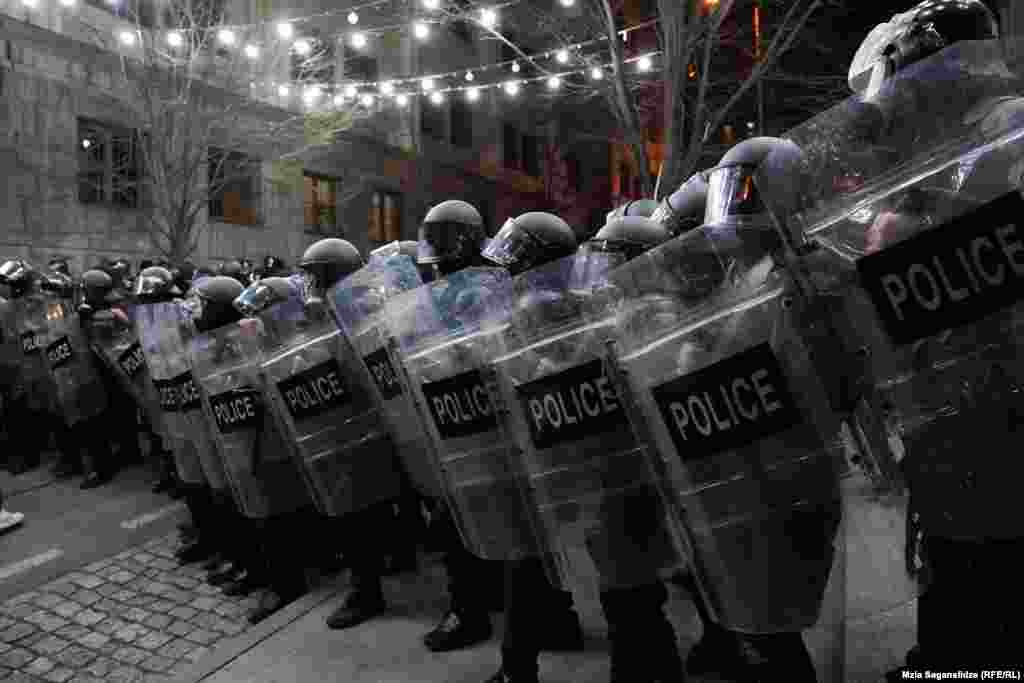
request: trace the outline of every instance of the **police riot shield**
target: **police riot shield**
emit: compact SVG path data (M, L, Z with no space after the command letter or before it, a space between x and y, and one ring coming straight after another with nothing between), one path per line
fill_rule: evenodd
M617 297L609 296L606 270L580 261L590 257L582 253L525 272L514 280L514 311L500 351L489 357L499 380L503 418L519 446L529 494L555 556L561 584L570 585L588 576L605 588L650 584L663 572L680 569L686 564L669 520L648 447L629 419L628 396L619 392L613 346Z
M120 385L133 399L136 404L146 415L152 428L160 434L164 433L159 395L152 379L135 323L137 306L118 306L96 313L89 322L89 335L93 349Z
M182 409L180 397L182 384L189 377L190 363L182 331L184 324L183 312L178 301L135 306L135 323L138 337L158 399L162 417L161 422L173 453L178 476L185 484L200 485L206 481L193 438L191 425Z
M46 339L43 351L56 388L57 404L66 423L70 426L92 419L102 414L107 406L106 390L98 371L92 351L82 329L77 313L72 312L67 302L56 298L50 298L46 303Z
M19 381L15 384L12 399L25 401L26 407L33 412L46 412L56 410L56 387L43 350L48 333L47 306L48 297L39 291L10 301L14 340L21 352L18 371Z
M822 355L814 328L820 313L782 273L750 270L746 277L712 293L701 303L679 299L653 288L634 289L622 278L625 302L615 324L623 382L638 408L637 422L657 450L664 489L699 588L716 622L727 629L753 634L810 631L821 680L840 680L845 602L841 552L835 552L841 514L839 473L842 461L839 419L832 409L814 360ZM626 267L636 272L657 270L658 257L640 257ZM640 279L649 287L657 280L644 274ZM680 248L680 242L664 246L670 251Z
M261 367L273 409L291 453L302 469L316 505L322 514L338 517L399 496L400 478L395 465L395 445L373 384L366 368L330 314L313 317L299 317L289 325L280 320L268 322L267 328L274 331L276 342L265 354ZM263 317L275 315L273 306Z
M212 443L222 463L235 500L242 514L250 518L261 519L294 511L304 506L309 500L305 482L272 416L266 412L266 399L260 374L262 340L258 321L244 320L192 338L190 348L193 371L198 383L208 424L212 425Z
M880 613L899 597L888 590L895 577L927 581L929 561L920 544L922 538L992 541L1024 537L1019 515L1008 513L1003 502L1015 498L1023 472L1014 454L1024 375L1020 342L1024 237L1020 224L1024 202L1019 194L1024 163L1024 101L1014 95L1022 91L1021 43L961 42L893 76L870 104L885 115L886 125L867 140L856 134L847 102L787 134L805 150L808 177L816 179L797 224L820 250L807 259L820 290L834 302L827 310L862 374L856 428L880 485L866 486L857 503L865 526L849 539L851 595L864 594L865 612L878 618L869 628L883 629ZM873 555L878 562L854 564L856 553ZM888 536L879 532L877 520L887 521Z
M339 282L332 290L330 298L337 321L347 336L355 352L363 361L375 384L396 445L397 453L413 486L423 495L433 498L441 498L443 494L429 441L401 372L396 344L383 314L385 302L393 296L417 288L423 284L413 259L397 253L397 246L388 253L376 252L368 265Z
M403 373L431 442L451 512L468 551L484 559L510 560L539 555L543 550L538 524L524 495L525 483L515 442L500 425L490 399L492 378L485 370L485 359L494 354L491 347L504 348L503 336L507 331L507 319L511 311L511 282L505 270L488 268L468 268L389 300L385 307L386 322L400 349Z

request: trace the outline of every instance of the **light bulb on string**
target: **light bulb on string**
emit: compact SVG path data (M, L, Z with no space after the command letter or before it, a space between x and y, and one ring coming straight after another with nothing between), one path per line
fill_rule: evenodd
M347 15L347 20L350 25L354 25L358 23L359 19L359 16L354 10Z
M429 77L422 79L421 83L423 90L428 92L434 89L435 85L433 79Z
M560 3L562 7L568 8L574 6L575 2L575 0L560 0Z
M257 59L259 56L259 49L256 45L252 44L247 44L244 49L245 56L251 59Z
M76 4L76 0L60 0L60 3L63 7L68 8L72 7Z
M423 5L426 9L430 10L434 10L438 9L439 5L439 0L423 0Z
M475 87L471 87L466 90L466 97L468 101L473 102L477 101L480 97L479 88Z
M504 84L504 89L507 94L511 96L514 96L518 94L520 89L519 83L515 81L509 81Z
M366 47L367 43L367 38L365 34L361 32L357 32L352 34L351 39L351 45L357 49L362 49Z
M644 72L650 71L652 67L652 61L650 57L645 55L637 60L637 67L639 71Z
M226 29L220 29L217 34L218 41L223 45L228 46L233 46L236 41L236 37L233 31Z
M301 56L308 56L312 50L312 46L308 40L304 39L299 39L293 44L293 48L296 53Z
M319 85L311 85L306 88L303 94L303 100L308 107L314 104L321 94L321 90Z
M497 13L494 9L486 8L481 11L480 23L487 28L492 28L496 25L498 20Z
M368 93L364 93L360 98L361 104L365 107L371 107L374 103L374 98L372 94Z
M344 103L345 99L344 95L339 93L333 97L333 102L335 106L340 106Z
M31 8L33 8L37 5L36 0L21 0L22 4L26 7Z
M561 84L561 79L557 76L552 76L547 79L547 85L549 89L554 90L559 88Z
M604 76L604 72L602 68L594 66L590 71L590 75L593 80L602 80Z
M568 50L564 49L560 49L556 54L556 60L561 64L566 64L569 60L569 55Z
M429 28L426 23L420 22L415 22L413 26L413 31L416 38L421 40L425 40L429 35Z
M515 73L519 73L521 69L520 65L519 65L518 61L514 61L511 67L512 72Z
M288 97L290 93L290 89L288 85L281 84L278 88L278 93L280 97Z
M131 46L135 44L137 38L134 32L128 30L124 30L119 33L119 39L122 44L126 46Z
M444 102L444 98L443 94L439 91L434 91L430 96L430 100L433 105L438 106Z
M468 82L473 82L475 78L475 77L472 71L467 71L465 75L465 80Z
M83 149L89 149L92 145L92 141L87 138L83 139L81 144Z
M184 37L180 31L170 31L166 37L167 44L173 48L179 48L183 46L184 42Z
M408 96L405 94L400 94L396 96L396 103L399 107L404 108L408 103Z
M358 90L355 85L348 85L345 89L345 95L348 97L354 97L358 94Z
M385 81L380 84L380 90L383 94L388 95L392 94L394 91L394 87L393 83L389 81Z
M288 40L294 35L294 28L289 22L281 22L276 25L277 34L281 39Z

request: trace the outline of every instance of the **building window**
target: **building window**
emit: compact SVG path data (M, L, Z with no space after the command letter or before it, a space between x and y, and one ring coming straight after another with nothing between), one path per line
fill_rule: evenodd
M473 108L461 98L457 98L452 101L451 106L451 145L458 147L469 148L473 147Z
M522 170L533 177L540 177L541 173L540 164L540 137L531 135L522 135L523 152L522 159Z
M138 136L132 130L88 119L78 119L78 196L81 203L104 203L133 208L139 206L140 180L143 176Z
M503 126L503 163L506 168L515 169L519 169L520 159L520 143L519 134L515 127L510 124L506 123Z
M337 180L311 174L305 174L304 180L305 188L305 223L307 232L328 236L334 236L337 232Z
M239 225L258 225L261 221L262 174L260 162L242 153L224 150L217 148L209 148L209 219Z
M401 240L401 195L397 193L384 191L376 191L372 194L368 226L368 241L379 243L388 243Z
M420 108L420 125L421 133L425 136L437 140L443 141L447 140L447 110L448 104L436 105L428 101L424 101Z

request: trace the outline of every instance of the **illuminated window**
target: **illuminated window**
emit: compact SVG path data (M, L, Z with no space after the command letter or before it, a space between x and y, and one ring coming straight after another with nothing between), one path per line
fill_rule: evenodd
M313 233L324 236L335 236L337 232L337 208L336 204L337 190L337 183L335 179L305 173L304 179L305 193L305 224L307 232Z
M140 181L143 177L142 153L139 146L140 138L131 130L89 119L78 119L78 198L81 203L104 203L122 207L134 208L139 206Z

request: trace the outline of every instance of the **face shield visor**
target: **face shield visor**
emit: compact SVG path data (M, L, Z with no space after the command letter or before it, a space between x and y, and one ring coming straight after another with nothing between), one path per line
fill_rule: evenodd
M276 292L271 287L261 284L256 284L249 287L238 297L233 302L235 309L246 318L252 318L257 316L263 311L279 302Z
M481 254L485 259L499 266L507 269L514 275L530 268L545 254L551 251L555 246L544 241L518 226L513 219L509 219L495 237L490 240Z
M12 284L24 280L28 277L29 269L27 265L22 261L15 260L8 261L0 265L0 282Z
M144 299L152 298L166 294L181 294L171 282L158 275L145 275L141 274L136 278L133 290L133 294L137 297Z
M770 221L767 221L767 212L756 183L757 167L752 165L737 164L713 169L710 175L705 211L704 224L708 226L761 227L770 227Z
M475 247L482 233L482 227L450 221L438 221L436 222L425 222L419 227L417 250L417 263L421 265L435 264L465 256L468 249Z
M568 284L568 290L577 296L593 294L610 286L609 275L613 270L646 251L646 246L640 243L627 240L590 240L582 245L577 252Z

